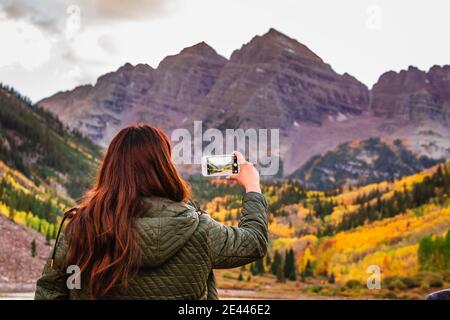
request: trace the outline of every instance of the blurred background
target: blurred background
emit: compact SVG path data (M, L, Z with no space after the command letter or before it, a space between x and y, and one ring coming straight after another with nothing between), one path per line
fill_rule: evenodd
M277 175L263 178L263 191L270 203L270 250L265 258L241 268L216 272L221 298L335 299L364 298L421 299L430 292L450 287L450 43L445 40L450 29L449 4L443 1L321 0L317 1L279 0L213 1L209 0L53 1L0 0L0 29L2 41L0 64L0 298L31 298L35 283L52 248L63 212L75 204L93 181L99 162L112 137L123 127L140 121L163 128L169 135L177 128L193 129L193 121L203 121L204 129L280 129L280 169ZM199 166L179 167L192 188L195 199L218 221L235 226L240 218L241 190L227 181L201 178Z

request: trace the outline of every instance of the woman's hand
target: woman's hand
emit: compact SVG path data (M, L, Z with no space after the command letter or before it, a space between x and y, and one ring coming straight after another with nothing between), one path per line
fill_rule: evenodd
M239 174L234 174L230 176L230 179L236 181L244 188L246 192L256 192L261 193L259 172L258 172L252 163L247 162L241 153L237 151L235 151L231 154L236 155L240 170Z

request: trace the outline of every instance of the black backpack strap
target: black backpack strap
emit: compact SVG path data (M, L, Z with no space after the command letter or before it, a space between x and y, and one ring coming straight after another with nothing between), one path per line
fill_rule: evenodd
M59 227L56 239L55 241L52 255L50 265L51 268L54 269L54 262L56 255L56 251L58 242L62 228L66 219L69 218L73 217L76 213L78 209L78 207L73 207L64 213L64 215Z

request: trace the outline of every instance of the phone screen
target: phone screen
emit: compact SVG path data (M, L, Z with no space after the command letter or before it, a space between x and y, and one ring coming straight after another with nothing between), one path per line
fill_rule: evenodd
M206 157L207 174L208 176L215 175L229 175L239 173L237 160L236 156L230 155L222 155L220 156L212 156Z

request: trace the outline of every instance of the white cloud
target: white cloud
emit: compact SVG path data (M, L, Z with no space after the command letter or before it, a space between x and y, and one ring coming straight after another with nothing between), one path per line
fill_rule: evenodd
M79 81L82 75L81 72L81 70L78 65L75 65L62 75L63 79L67 79L75 81Z
M2 45L0 52L0 67L6 66L11 67L19 65L20 66L28 71L30 71L41 65L50 59L53 40L36 27L24 21L4 20L0 20L1 39Z

